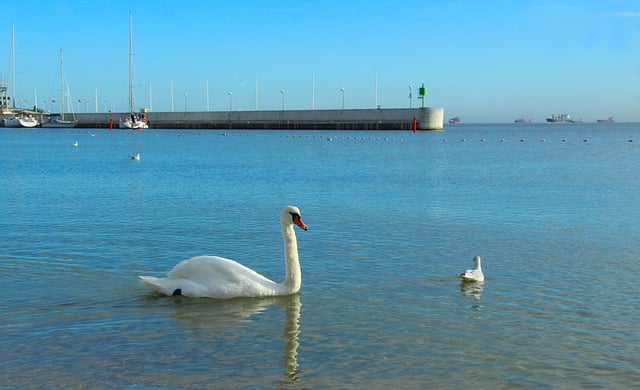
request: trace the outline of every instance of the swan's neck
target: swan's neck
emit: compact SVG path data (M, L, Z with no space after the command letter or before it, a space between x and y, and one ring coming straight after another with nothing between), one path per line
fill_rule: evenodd
M296 236L294 230L293 225L283 225L282 230L284 245L286 275L283 284L287 293L294 293L298 292L301 286L301 271L299 262L297 242Z

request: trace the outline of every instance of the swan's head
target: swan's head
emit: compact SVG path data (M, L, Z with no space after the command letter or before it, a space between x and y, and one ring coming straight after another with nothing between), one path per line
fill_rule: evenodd
M481 260L480 256L474 256L473 260L475 264L479 265L481 264Z
M299 208L295 206L288 206L283 209L281 216L281 223L284 225L290 225L294 224L306 231L308 228L306 224L303 221L301 217Z

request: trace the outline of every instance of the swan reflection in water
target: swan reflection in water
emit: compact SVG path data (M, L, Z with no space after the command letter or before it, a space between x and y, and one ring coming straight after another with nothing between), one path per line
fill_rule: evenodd
M462 281L460 285L460 289L463 295L471 299L472 301L471 307L475 310L479 310L483 307L480 303L480 299L483 291L484 282L474 282Z
M286 385L299 381L298 373L297 350L299 345L300 325L299 321L301 309L300 295L296 293L288 296L260 298L244 298L220 300L198 299L179 297L165 298L174 300L175 313L171 316L190 327L209 332L219 332L228 331L230 326L240 326L253 323L252 317L260 314L273 305L282 306L285 310L283 333L284 347L283 356L285 375L281 385Z

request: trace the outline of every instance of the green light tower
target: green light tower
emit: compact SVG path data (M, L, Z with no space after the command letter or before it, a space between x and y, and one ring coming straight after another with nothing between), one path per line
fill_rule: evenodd
M424 108L425 106L425 97L427 93L427 89L424 85L424 83L423 82L421 86L419 89L419 97L417 98L421 99L421 107Z

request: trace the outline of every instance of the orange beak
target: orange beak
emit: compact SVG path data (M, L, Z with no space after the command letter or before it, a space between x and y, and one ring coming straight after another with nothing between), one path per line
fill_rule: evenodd
M293 219L293 222L298 226L307 232L308 228L307 226L299 216L295 216Z

